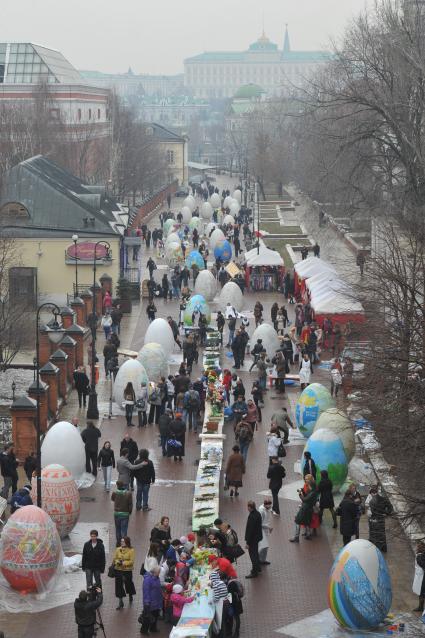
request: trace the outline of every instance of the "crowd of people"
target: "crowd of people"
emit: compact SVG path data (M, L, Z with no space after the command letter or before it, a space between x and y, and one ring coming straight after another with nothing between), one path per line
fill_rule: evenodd
M281 346L273 353L267 353L261 338L247 352L249 322L229 304L226 309L217 313L216 324L223 345L232 351L234 368L223 366L222 379L226 397L226 417L233 427L233 440L224 465L224 490L230 499L239 499L244 477L249 470L251 445L257 436L264 442L264 479L270 491L258 508L253 500L246 501L248 512L244 536L245 548L239 543L238 535L230 523L218 518L211 528L201 528L195 532L182 530L183 536L172 534L169 516L163 515L151 531L146 554L138 555L127 532L132 512L150 512L149 495L157 476L148 448L139 446L130 431L136 413L138 430L156 425L162 456L179 463L184 460L187 434L197 434L203 423L208 377L200 368L192 378L209 327L203 314L198 313L196 329L187 336L182 328L182 316L200 269L177 265L155 282L156 263L151 255L147 261L149 298L145 307L148 320L153 322L158 311L154 300L179 300L179 314L175 318L169 313L167 320L183 357L179 370L155 383L143 383L139 389L129 382L122 393L127 427L116 451L109 440L101 441L101 431L90 421L81 433L86 455L86 471L96 476L101 469L104 490L111 495L116 547L107 567L104 544L94 528L82 550L82 567L86 576L87 591L81 592L74 606L80 636L92 636L98 608L103 601L102 573L114 578L118 611L133 603L137 589L143 592L143 605L139 619L142 634L156 633L160 617L166 623L177 624L185 605L193 600L189 575L195 560L193 553L196 547L210 548L210 581L214 602L223 601L223 636L239 636L244 589L238 575L237 559L247 551L252 567L246 578L257 578L269 564L268 551L273 522L280 517L279 493L287 476L283 463L291 429L296 429L285 405L287 375L299 376L300 390L306 388L324 352L333 357L330 369L330 390L336 397L341 386L345 397L353 390L353 364L349 357L341 357L351 327L326 320L321 327L316 323L309 303L295 303L293 322L286 305L294 302L293 280L286 276L281 299L274 302L270 310L270 320L281 340ZM304 484L298 491L300 503L294 522L293 543L299 543L302 534L306 541L314 539L324 521L325 510L329 510L334 529L339 525L343 544L359 536L359 522L362 515L368 513L369 539L385 552L387 548L385 520L392 512L391 502L373 486L366 500L352 483L339 505L335 507L332 482L324 469L318 478L314 458L306 451L302 469ZM31 503L31 478L36 467L34 453L24 461L28 483L18 490L17 460L10 444L1 455L1 472L5 482L1 495L7 498L12 490L11 511ZM119 368L118 357L122 311L107 292L103 299L102 327L105 337L103 351L105 376L115 378ZM235 256L241 251L241 239L247 250L252 244L249 211L242 207L233 226L222 224L225 211L214 211L214 220L233 244ZM170 211L159 214L160 228L149 229L144 223L135 232L147 248L158 248L158 258L163 254L163 225L169 217L181 221ZM207 262L208 243L184 225L181 243L183 255L192 243ZM83 365L74 371L74 382L80 408L85 406L90 383ZM267 392L272 392L267 379L272 380L281 401L263 432L263 411ZM211 269L222 287L230 277L222 263L218 262ZM264 305L258 299L253 312L255 328L266 320ZM251 388L238 374L250 356ZM210 183L201 187L202 197L216 191ZM132 256L134 262L140 258L140 247L134 246ZM244 293L245 279L242 275L236 282ZM141 581L132 577L136 568L140 571ZM420 598L422 609L425 596L422 591ZM78 417L72 422L79 429Z

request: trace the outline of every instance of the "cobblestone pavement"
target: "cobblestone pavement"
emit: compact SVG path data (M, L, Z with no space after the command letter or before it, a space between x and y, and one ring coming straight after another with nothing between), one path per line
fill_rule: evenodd
M246 589L241 635L249 638L274 635L275 629L325 610L327 576L334 556L341 546L339 531L331 529L331 522L327 518L313 542L293 545L288 542L293 532L293 521L298 504L285 493L281 499L281 518L275 517L269 552L270 565L258 579L244 582ZM152 487L150 497L151 512L135 512L131 517L129 532L136 550L136 565L134 576L137 594L133 607L115 611L114 581L104 576L104 601L102 613L107 638L140 636L137 618L141 609L141 580L139 570L147 549L151 527L165 514L170 517L173 536L180 536L190 529L193 488L200 448L194 434L187 433L186 455L183 463L176 463L160 456L156 426L129 429L139 446L149 448L159 481ZM271 389L267 394L262 422L249 449L247 471L239 498L232 500L222 491L220 499L220 515L232 524L242 540L247 516L246 501L253 498L259 505L263 498L262 492L267 489L267 459L265 436L272 414L282 402ZM67 604L52 610L32 615L0 614L0 628L6 631L7 638L58 638L70 638L77 635L72 604ZM411 608L414 598L409 595L413 560L407 545L402 538L391 535L388 557L396 591L395 608ZM110 546L115 545L111 503L98 476L98 481L82 494L80 522L109 523ZM134 307L132 316L124 318L121 339L123 347L141 347L147 324L146 314L143 305ZM122 416L110 420L103 418L101 422L102 441L110 440L117 456L122 435L128 430ZM285 487L298 480L293 464L301 457L303 442L293 441L287 449ZM109 386L102 375L98 389L101 412L107 412ZM80 413L82 425L85 421L83 412L78 410L73 392L63 414L65 419ZM158 316L177 315L177 304L173 302L165 304L161 299L157 304ZM293 417L299 390L290 389L285 403ZM261 300L265 308L264 316L268 321L275 294L261 294ZM249 559L244 555L237 563L237 572L243 578L249 571ZM242 370L240 374L249 392L256 373ZM232 426L226 425L225 456L234 442ZM328 383L326 373L317 368L313 380ZM245 308L253 309L257 296L247 294ZM170 627L160 623L160 636L168 636ZM103 337L99 331L99 345L103 347ZM362 522L362 536L368 534ZM144 251L143 260L146 264L147 255Z

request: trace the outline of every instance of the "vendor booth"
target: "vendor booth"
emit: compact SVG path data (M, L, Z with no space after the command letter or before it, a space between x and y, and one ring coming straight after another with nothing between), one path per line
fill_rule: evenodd
M337 292L329 291L328 295L317 296L313 295L311 299L311 306L314 312L315 320L322 327L325 317L331 320L333 325L337 323L344 325L348 322L357 323L362 323L366 320L362 304L353 298L353 293L343 292Z
M295 294L297 298L302 298L305 290L305 281L309 278L321 274L333 274L337 276L334 268L330 264L318 257L313 256L299 262L294 266Z
M271 292L281 289L285 272L283 259L279 253L266 247L262 242L258 248L255 248L245 254L246 264L245 279L246 277L246 288L257 291L261 290Z

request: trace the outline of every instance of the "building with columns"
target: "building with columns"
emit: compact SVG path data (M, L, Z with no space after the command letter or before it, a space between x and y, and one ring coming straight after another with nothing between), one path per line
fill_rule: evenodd
M184 63L184 80L185 86L195 97L204 98L232 98L240 87L249 84L255 84L261 86L267 97L280 96L286 97L296 92L296 88L321 66L330 60L331 53L323 51L295 51L291 50L288 28L285 29L282 50L264 34L245 51L218 51L206 52L186 59Z

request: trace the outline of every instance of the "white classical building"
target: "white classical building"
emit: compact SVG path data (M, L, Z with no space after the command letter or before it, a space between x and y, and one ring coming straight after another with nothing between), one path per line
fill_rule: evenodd
M282 51L277 44L271 42L263 32L262 36L245 51L207 52L186 59L184 63L184 84L196 98L226 98L234 96L240 87L249 84L255 84L261 86L267 96L288 96L295 92L297 87L321 65L329 61L331 53L323 51L291 51L288 31L286 27Z

